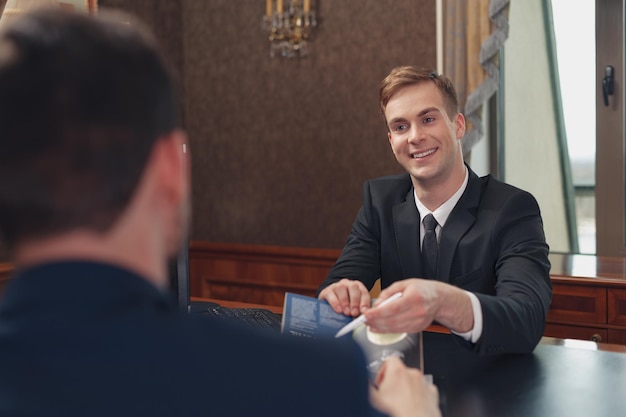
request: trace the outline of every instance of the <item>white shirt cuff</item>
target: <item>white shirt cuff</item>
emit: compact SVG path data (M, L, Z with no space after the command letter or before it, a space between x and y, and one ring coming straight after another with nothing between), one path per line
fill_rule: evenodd
M473 314L474 320L474 325L472 329L468 332L460 333L452 331L455 334L472 343L476 343L482 335L483 323L482 309L481 308L480 302L477 296L471 292L465 291L469 296L472 307Z

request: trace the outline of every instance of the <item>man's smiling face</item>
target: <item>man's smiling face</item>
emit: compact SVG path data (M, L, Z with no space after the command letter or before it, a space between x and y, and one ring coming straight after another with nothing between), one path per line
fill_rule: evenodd
M443 96L434 83L428 81L404 87L392 95L385 108L385 116L389 130L388 136L392 150L398 162L409 172L416 188L428 188L455 183L455 175L463 167L460 141L465 131L465 120L460 113L451 116L447 113Z

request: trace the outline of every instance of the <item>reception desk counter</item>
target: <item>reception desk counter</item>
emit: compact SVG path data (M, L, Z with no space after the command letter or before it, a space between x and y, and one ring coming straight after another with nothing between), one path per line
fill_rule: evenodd
M481 357L461 347L452 335L440 332L426 331L424 335L424 372L433 376L434 382L439 388L442 413L444 417L626 417L626 346L569 339L544 337L533 353ZM243 307L266 308L277 313L281 313L281 307L213 300L205 300L227 307L239 308Z

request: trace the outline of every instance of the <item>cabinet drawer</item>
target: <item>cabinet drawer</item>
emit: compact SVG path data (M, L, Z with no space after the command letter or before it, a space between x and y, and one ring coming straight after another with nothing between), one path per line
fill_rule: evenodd
M619 325L626 326L626 290L622 289L608 289L608 323L614 325Z
M547 323L544 331L544 335L563 339L576 339L593 341L598 342L607 342L608 338L608 329L572 326Z
M586 286L582 286L559 284L553 284L553 289L552 302L548 314L548 321L566 321L605 324L607 323L607 292L606 288Z
M626 345L626 331L617 330L611 329L609 329L608 334L608 342L614 344L621 344Z

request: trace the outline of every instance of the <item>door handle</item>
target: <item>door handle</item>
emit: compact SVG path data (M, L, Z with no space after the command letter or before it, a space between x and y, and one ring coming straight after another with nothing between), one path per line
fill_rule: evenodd
M605 75L602 81L602 89L604 102L605 106L609 107L609 96L614 94L614 70L613 66L605 66Z

